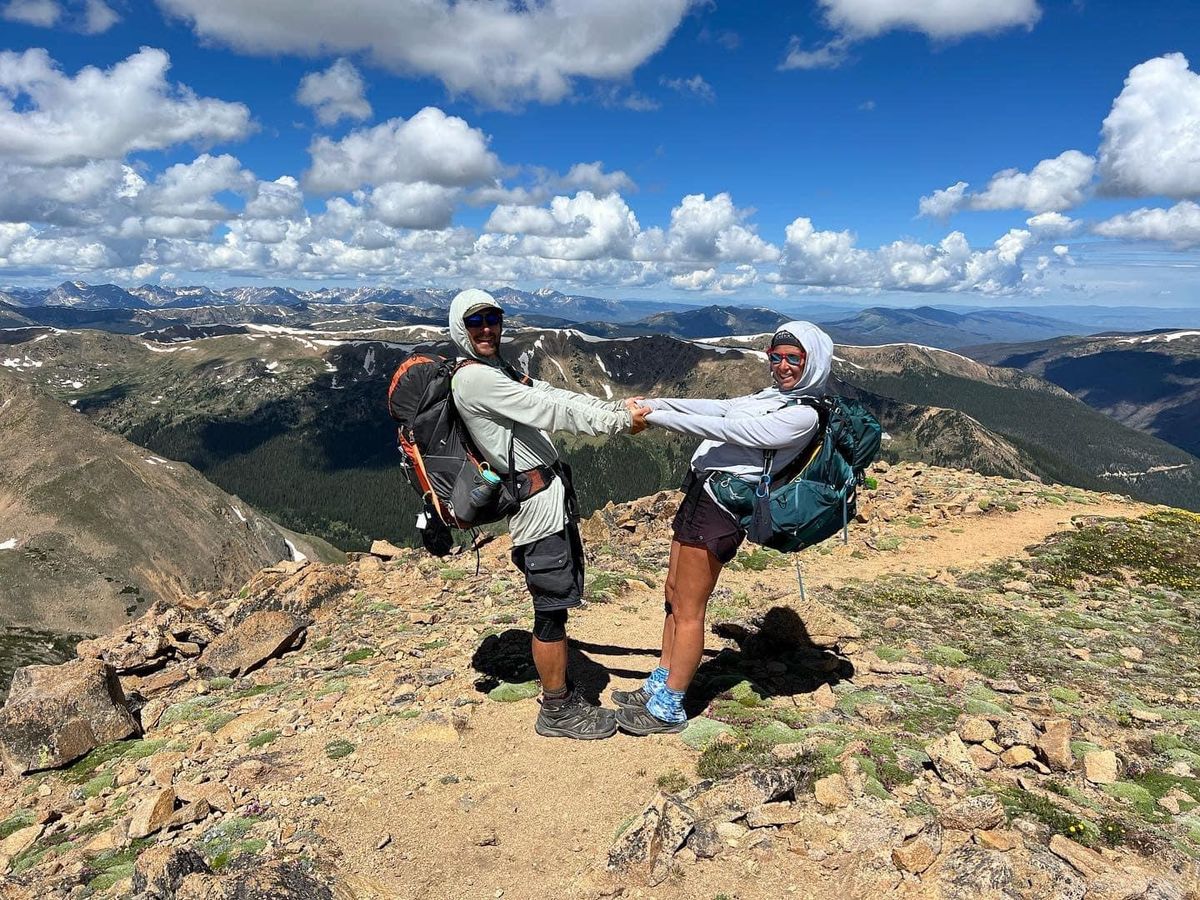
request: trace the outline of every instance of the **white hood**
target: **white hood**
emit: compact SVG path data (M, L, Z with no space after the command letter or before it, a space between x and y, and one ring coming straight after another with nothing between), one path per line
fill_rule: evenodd
M833 357L833 343L831 338L817 326L808 321L791 321L779 327L774 334L785 331L795 337L806 353L806 363L800 381L786 392L774 387L767 390L763 395L769 395L772 390L781 397L819 396L825 393L826 383L830 375Z
M457 349L460 358L470 358L489 365L500 365L499 355L485 358L478 355L462 320L469 309L483 304L500 309L499 305L489 293L478 289L468 289L458 293L453 299L450 308L448 325L451 339Z

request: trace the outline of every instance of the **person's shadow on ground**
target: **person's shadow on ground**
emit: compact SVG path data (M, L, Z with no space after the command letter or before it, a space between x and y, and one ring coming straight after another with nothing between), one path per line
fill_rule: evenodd
M823 684L833 685L855 674L849 660L813 642L800 616L792 608L774 607L761 615L744 620L714 622L712 632L735 643L738 648L707 649L684 703L690 717L703 712L712 701L741 682L747 682L761 697L792 696L813 692ZM473 655L472 666L480 676L476 681L477 690L486 693L503 682L520 683L537 679L530 649L531 632L515 628L485 638ZM644 678L650 670L608 669L589 657L588 652L612 656L642 656L656 661L658 648L637 648L570 640L568 669L578 690L592 702L599 702L613 675L629 678Z
M538 678L531 651L531 631L513 628L498 634L490 635L481 642L472 657L472 668L480 674L475 683L478 691L485 693L498 686L501 682L524 683ZM610 675L607 669L589 657L577 642L570 640L568 651L568 673L576 690L591 702L599 703L601 694L610 683Z

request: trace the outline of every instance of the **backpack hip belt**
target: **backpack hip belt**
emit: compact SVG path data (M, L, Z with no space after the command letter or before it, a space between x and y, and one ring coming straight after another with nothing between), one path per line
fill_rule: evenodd
M544 491L558 475L557 471L555 466L541 466L518 472L516 477L517 489L517 499L522 502Z

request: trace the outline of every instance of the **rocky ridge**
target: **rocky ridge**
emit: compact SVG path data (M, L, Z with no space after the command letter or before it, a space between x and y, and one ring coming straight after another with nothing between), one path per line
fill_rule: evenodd
M879 464L848 545L833 540L794 559L747 547L729 567L710 605L711 647L687 701L694 720L682 736L564 746L532 734L537 689L528 652L528 604L500 539L441 561L381 544L346 565L284 564L263 570L235 594L199 594L78 647L78 661L26 672L0 718L5 761L0 783L0 897L291 897L695 897L698 891L735 897L1185 898L1196 893L1200 850L1200 588L1194 563L1200 544L1200 517L1104 495L943 469ZM587 694L632 683L652 665L670 520L678 495L664 493L600 511L584 524L590 558L589 605L572 618L577 678ZM51 687L69 680L108 685L109 708L67 708ZM31 720L72 739L60 758L17 753ZM132 715L135 736L120 740L90 723L114 710Z

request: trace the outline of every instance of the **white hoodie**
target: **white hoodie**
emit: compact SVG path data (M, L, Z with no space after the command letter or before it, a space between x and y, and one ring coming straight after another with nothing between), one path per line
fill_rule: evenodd
M526 385L511 379L502 368L498 357L479 357L462 320L466 310L482 302L500 308L488 293L474 289L461 292L452 300L449 317L450 336L461 358L472 358L481 364L464 366L453 377L451 388L456 407L479 451L498 474L508 473L509 439L513 440L514 466L519 472L555 463L560 457L546 432L562 431L590 435L613 435L629 430L632 418L622 401L608 401L558 388L537 379ZM562 530L566 521L564 486L556 477L546 489L522 503L519 511L510 520L510 530L514 546L526 545Z
M800 405L783 408L789 400L824 394L832 363L833 345L828 335L810 322L793 321L778 328L795 336L806 352L806 364L800 380L792 389L784 392L773 386L751 395L727 400L656 399L643 401L653 410L646 418L650 424L705 439L692 457L691 468L699 474L719 471L756 477L763 471L763 449L777 450L772 469L777 471L790 462L806 448L819 427L818 415L811 407Z

